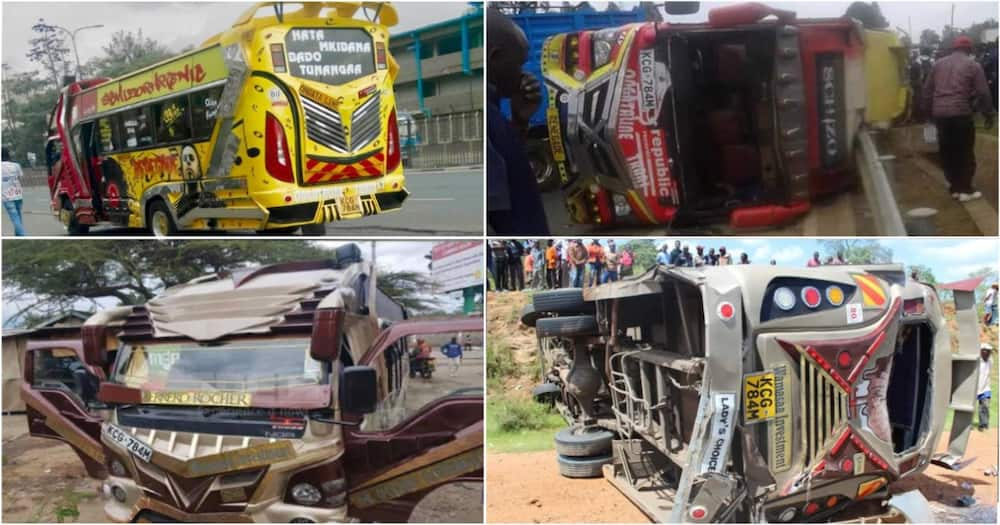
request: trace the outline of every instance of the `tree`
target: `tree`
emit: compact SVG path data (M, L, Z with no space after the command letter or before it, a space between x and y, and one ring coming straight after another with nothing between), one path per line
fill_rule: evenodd
M38 159L43 159L48 115L54 105L58 92L55 86L36 71L12 72L10 67L4 64L3 71L2 93L4 116L3 145L9 148L17 161L26 162L26 153L30 151L35 153Z
M909 265L910 274L908 276L914 272L916 272L917 278L920 282L932 285L937 285L938 282L931 268L925 265L918 264Z
M848 17L853 18L861 22L866 29L884 29L888 27L889 23L882 13L877 1L870 3L857 1L850 4L845 14Z
M391 271L378 267L376 285L385 293L401 304L412 313L419 314L428 314L436 310L440 300L432 294L434 284L428 275L410 271Z
M936 48L940 46L941 42L941 37L932 29L925 29L920 33L919 40L919 44L921 48Z
M633 262L634 274L639 274L646 271L655 265L657 251L655 241L644 239L642 240L630 240L622 246L622 249L627 248L631 249L633 254Z
M827 240L819 241L825 256L834 256L840 252L848 264L883 264L892 262L893 252L876 240L846 239L839 240Z
M38 22L30 29L39 35L29 40L30 48L26 55L29 60L40 64L46 71L52 80L52 85L57 87L62 85L62 77L68 74L72 70L69 55L70 49L66 46L65 37L55 26L46 23L41 17Z
M72 309L76 303L89 301L92 306L111 301L120 305L140 304L148 300L167 287L182 283L204 274L226 272L243 267L287 261L318 259L332 256L331 252L308 241L275 240L271 241L245 240L223 242L211 240L141 242L114 240L95 240L68 242L48 240L4 240L3 247L4 300L9 303L30 303L5 321L16 324L24 315L47 316Z
M171 57L172 53L166 47L152 39L144 36L140 28L135 34L129 31L120 30L111 35L111 39L108 45L102 46L104 55L91 60L87 64L88 71L95 76L116 77L133 72Z

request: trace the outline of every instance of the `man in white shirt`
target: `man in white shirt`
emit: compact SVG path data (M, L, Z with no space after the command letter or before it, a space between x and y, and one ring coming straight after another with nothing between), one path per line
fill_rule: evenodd
M992 345L985 343L981 345L981 360L979 364L979 370L977 399L979 406L979 419L978 430L987 430L989 423L989 409L991 398L991 393L990 376L992 368L992 361L991 356L993 349Z
M987 326L995 326L998 324L997 313L997 297L998 285L997 283L993 283L984 296L984 312L986 319L985 319Z

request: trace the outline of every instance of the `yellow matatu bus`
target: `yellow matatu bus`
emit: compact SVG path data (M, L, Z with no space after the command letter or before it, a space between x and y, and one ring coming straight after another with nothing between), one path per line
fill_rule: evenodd
M399 68L388 51L389 30L399 19L389 3L349 2L304 3L287 11L280 1L255 4L226 31L207 40L203 47L114 80L94 79L65 86L51 115L47 151L52 208L71 234L86 232L92 224L110 223L125 227L148 228L159 237L185 230L255 230L261 232L322 235L328 222L399 210L406 197L392 84Z

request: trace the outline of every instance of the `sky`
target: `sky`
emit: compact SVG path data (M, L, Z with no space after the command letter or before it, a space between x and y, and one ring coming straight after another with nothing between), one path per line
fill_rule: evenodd
M881 244L893 251L893 261L906 265L917 264L929 267L938 281L944 283L965 279L972 273L984 267L996 269L1000 258L1000 241L993 239L960 238L956 239L880 239ZM747 253L753 264L768 264L772 258L779 265L804 266L813 253L819 251L823 256L825 252L819 240L798 238L680 238L682 245L688 245L693 253L695 246L702 245L707 249L725 246L736 261L741 253ZM657 246L667 242L673 248L674 238L655 239ZM615 239L617 245L622 246L628 239Z
M104 23L104 28L79 31L77 37L77 44L82 64L102 54L101 47L109 43L110 35L120 30L136 32L141 29L144 36L154 39L176 52L189 45L197 47L205 40L230 26L253 3L239 2L4 2L2 9L2 60L16 71L35 69L39 66L27 60L28 42L35 34L29 29L42 17L47 23L64 27L71 31L79 27ZM430 24L461 16L469 6L464 2L394 2L400 23L389 30L392 35Z

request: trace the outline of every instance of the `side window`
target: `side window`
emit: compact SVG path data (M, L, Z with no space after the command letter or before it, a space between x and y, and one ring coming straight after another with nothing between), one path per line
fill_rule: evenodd
M152 106L156 128L157 143L170 143L189 139L191 135L190 119L187 95L166 100Z
M108 153L115 152L122 148L119 124L120 118L116 115L104 117L97 121L97 129L99 149L101 153Z
M219 99L223 88L221 86L191 94L192 137L196 139L206 139L210 137L214 127L218 112Z
M32 386L37 388L64 389L78 393L82 390L74 375L74 370L82 365L75 353L69 349L56 348L33 351L33 375Z
M152 145L154 141L152 124L149 115L150 109L146 107L126 111L121 114L122 124L122 132L125 144L123 145L128 149L137 148Z
M372 363L379 376L379 384L385 394L375 412L366 416L362 428L365 432L391 429L419 412L427 405L449 396L460 395L482 395L483 381L482 331L445 333L418 334L407 337L386 348L379 360Z

